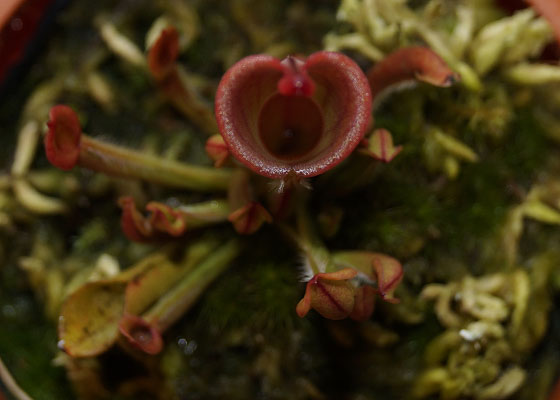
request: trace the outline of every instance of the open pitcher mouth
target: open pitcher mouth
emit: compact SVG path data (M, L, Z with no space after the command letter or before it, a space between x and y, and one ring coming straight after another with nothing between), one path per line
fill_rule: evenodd
M266 101L259 114L258 125L259 136L265 148L271 156L281 160L294 162L303 159L313 151L323 135L324 131L323 117L320 108L312 98L301 96L286 96L279 93L273 95Z
M289 177L306 178L318 175L337 165L351 153L363 137L371 119L371 93L368 81L361 69L349 58L339 53L322 51L313 54L305 60L289 57L281 61L271 56L259 55L246 57L230 68L221 81L217 91L215 111L219 129L229 152L243 164L258 174L271 178L284 180Z

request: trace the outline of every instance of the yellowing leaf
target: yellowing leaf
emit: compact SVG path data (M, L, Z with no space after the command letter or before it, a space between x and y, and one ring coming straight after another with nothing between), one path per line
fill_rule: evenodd
M543 223L560 225L560 212L549 206L537 200L532 200L534 201L529 201L523 204L523 211L525 216L533 219Z
M97 281L86 284L70 295L63 305L59 321L59 346L70 355L76 357L86 357L98 355L113 345L119 334L119 322L123 313L125 301L125 289L126 283L117 281Z
M519 63L505 70L506 77L513 82L526 85L540 85L560 82L560 67L554 65L542 64Z
M457 139L440 131L439 129L434 129L432 133L434 140L443 148L448 152L456 157L461 159L465 161L474 162L478 161L478 155L468 146Z

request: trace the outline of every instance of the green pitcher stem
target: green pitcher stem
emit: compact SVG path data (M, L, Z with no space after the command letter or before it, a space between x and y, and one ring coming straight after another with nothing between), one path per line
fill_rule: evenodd
M281 230L290 240L304 255L314 275L335 270L330 258L330 254L328 250L317 235L313 226L310 218L303 204L296 211L296 230L284 224L279 225Z
M228 200L221 199L217 200L211 200L199 203L179 206L177 210L187 215L187 225L188 229L193 228L206 226L215 224L216 223L226 221L231 211Z
M159 256L147 259L136 266L137 270L127 275L128 270L124 271L121 276L129 281L136 280L138 289L134 292L130 291L128 293L126 305L126 311L131 314L137 315L145 311L161 297L171 290L172 290L176 283L186 276L200 263L219 247L219 242L215 239L211 237L203 237L190 244L182 260L176 263L170 260L169 257L155 258Z
M306 255L314 274L334 271L329 251L319 237L308 213L306 208L303 206L299 206L296 212L298 236L300 237L300 246Z
M197 93L190 83L185 71L180 67L176 65L174 71L166 78L167 82L160 84L162 90L167 97L169 101L175 108L189 119L195 123L208 134L212 135L219 132L213 110Z
M86 135L82 135L80 147L79 165L92 170L105 173L109 175L139 179L172 187L204 191L226 190L232 174L231 170L200 166L195 166L157 157L96 140Z
M163 332L183 315L196 301L204 291L231 263L239 254L241 250L241 244L236 238L228 242L214 252L197 266L172 289L158 300L156 304L141 316L150 324L156 327L159 332Z

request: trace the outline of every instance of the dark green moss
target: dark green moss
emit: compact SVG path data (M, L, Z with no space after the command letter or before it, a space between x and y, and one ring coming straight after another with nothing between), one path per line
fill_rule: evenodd
M278 240L277 233L270 230L252 238L247 246L247 250L202 299L199 317L199 323L221 330L226 329L237 330L242 328L257 333L269 335L277 335L282 338L295 328L306 323L295 315L295 307L303 293L303 284L298 283L297 256L287 243L280 242L272 249L270 243Z
M0 356L18 383L32 398L37 400L68 399L73 398L65 376L65 369L53 366L53 359L56 354L57 333L52 322L45 320L42 314L42 310L38 307L30 293L20 290L18 294L1 287L0 294Z

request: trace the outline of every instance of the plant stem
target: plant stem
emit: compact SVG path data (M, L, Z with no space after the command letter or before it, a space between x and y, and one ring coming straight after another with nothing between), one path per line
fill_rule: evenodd
M296 212L296 230L284 224L279 225L282 231L291 241L302 252L313 275L326 272L330 272L335 269L331 262L330 255L328 250L317 235L314 229L310 218L304 206L300 205Z
M22 388L20 387L12 376L7 368L0 358L0 379L5 386L12 395L18 400L32 400L32 398L24 392Z
M298 235L300 239L299 243L301 248L304 252L314 273L315 274L333 271L330 254L328 250L317 234L310 217L305 207L301 206L296 211Z
M223 199L218 200L212 200L193 204L178 206L178 210L187 215L187 225L188 229L198 227L208 226L214 223L226 221L231 211L228 201Z
M195 166L161 158L96 140L86 135L82 135L80 147L79 165L90 169L110 175L140 179L172 187L205 191L226 190L232 175L231 171L226 169L218 169L211 167Z
M241 248L240 242L234 238L218 249L207 258L165 295L160 298L157 303L144 314L142 316L149 324L155 326L159 332L163 332L183 315L195 302L204 291L231 263L233 259L239 255Z
M161 81L158 82L158 86L167 98L170 103L181 113L211 136L219 132L212 108L197 94L195 89L190 82L186 72L177 65L175 65L174 70L166 77Z
M191 244L190 244L181 262L177 263L172 262L167 255L155 255L151 258L146 258L146 263L152 267L144 271L140 271L143 267L139 263L139 267L140 272L130 276L130 282L135 281L135 285L131 286L127 289L126 306L126 312L134 315L138 315L145 311L161 297L165 295L168 291L172 290L176 283L186 276L214 251L218 248L218 241L211 238L203 238Z

